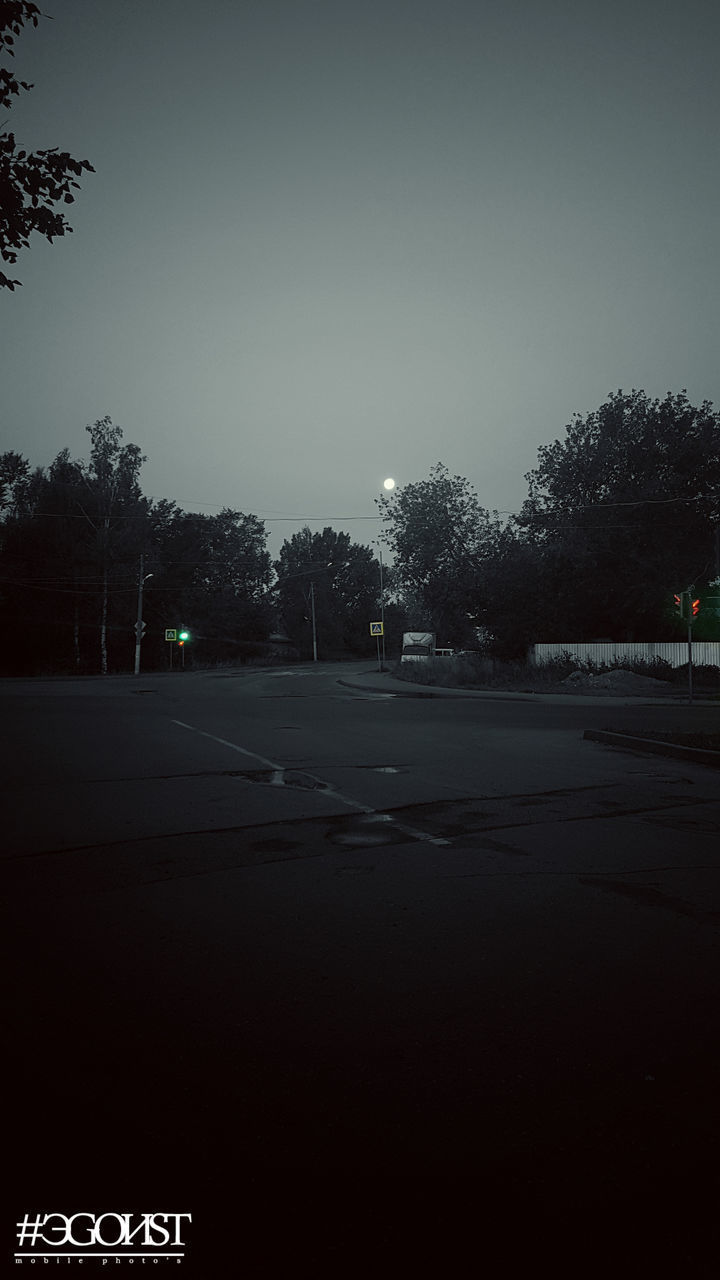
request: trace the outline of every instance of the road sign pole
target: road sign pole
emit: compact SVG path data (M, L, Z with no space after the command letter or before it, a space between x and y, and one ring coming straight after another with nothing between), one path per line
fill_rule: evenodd
M380 638L383 637L383 648L384 646L384 624L381 620L380 622L370 622L370 632L371 636L375 636L377 645L378 669L381 673L383 669L380 653Z
M675 605L680 618L686 617L687 625L688 679L688 696L689 704L692 705L693 699L693 661L692 628L695 607L699 605L699 600L692 600L696 588L692 584L689 588L674 595Z
M688 681L689 705L692 705L693 699L693 664L692 641L692 620L690 616L688 619Z

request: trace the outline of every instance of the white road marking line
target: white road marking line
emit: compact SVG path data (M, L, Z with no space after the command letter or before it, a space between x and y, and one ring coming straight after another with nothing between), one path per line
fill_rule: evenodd
M328 795L350 808L366 815L375 817L379 820L392 823L397 830L418 840L440 846L447 846L449 841L429 834L402 823L397 822L390 816L351 798L313 775L307 774L323 784L321 790L315 794ZM281 785L285 770L284 767L250 750L184 722L175 719L170 722L227 747L232 750L258 761L273 771L272 785Z
M229 741L209 733L187 723L177 720L173 720L172 722L229 748L248 757L258 760L272 770L278 772L282 767L255 752L248 750Z

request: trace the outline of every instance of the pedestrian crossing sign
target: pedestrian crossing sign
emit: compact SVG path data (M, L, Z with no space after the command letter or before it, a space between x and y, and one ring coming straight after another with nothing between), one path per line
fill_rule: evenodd
M384 624L381 622L370 622L370 634L374 636L382 636L384 633Z
M177 641L177 629L165 629L165 641Z

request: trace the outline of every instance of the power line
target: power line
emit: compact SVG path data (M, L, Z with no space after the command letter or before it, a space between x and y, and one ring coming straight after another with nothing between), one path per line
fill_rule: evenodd
M384 517L380 515L322 515L259 517L253 512L236 512L240 516L256 518L260 523L271 523L284 522L293 523L331 521L349 522L382 520ZM28 513L29 518L40 517L47 519L75 519L87 521L87 517L79 513L66 513L33 511ZM153 516L152 512L145 515L133 515L113 514L97 518L103 521L132 521L136 520L150 522ZM199 513L180 511L178 515L191 515Z

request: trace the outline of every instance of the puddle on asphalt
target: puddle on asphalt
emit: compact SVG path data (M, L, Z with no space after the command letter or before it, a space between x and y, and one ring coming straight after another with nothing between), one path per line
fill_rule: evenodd
M407 766L381 766L359 765L357 768L364 770L387 774L398 774L407 771Z

